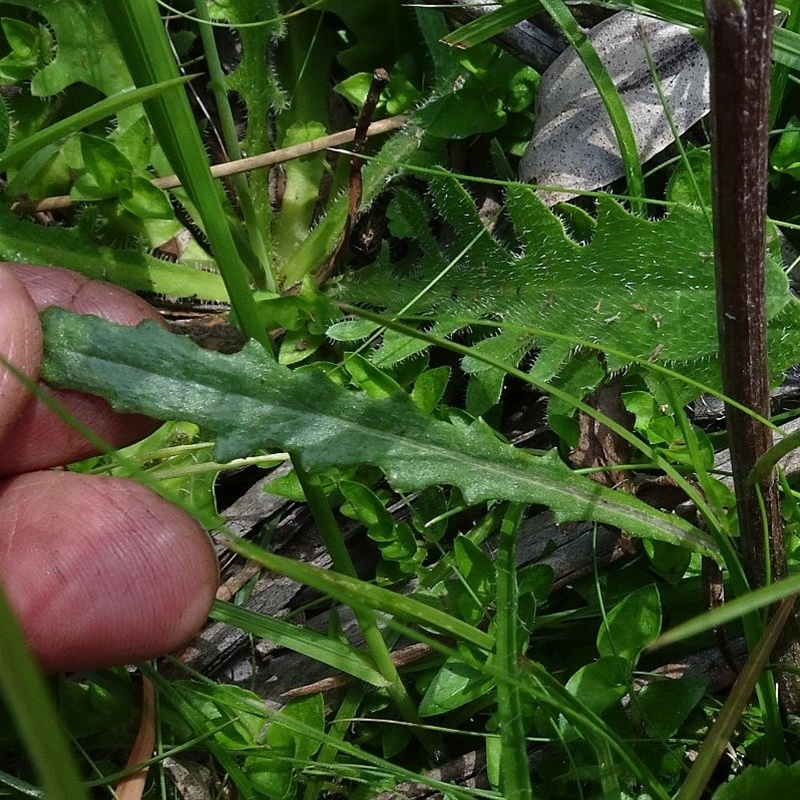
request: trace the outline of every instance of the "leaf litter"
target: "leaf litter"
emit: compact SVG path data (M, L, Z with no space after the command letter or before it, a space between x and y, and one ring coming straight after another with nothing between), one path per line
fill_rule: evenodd
M617 88L631 123L641 161L647 161L674 141L673 132L651 73L642 40L644 35L677 131L682 134L709 112L709 76L707 56L697 39L684 27L628 12L620 12L592 28L588 37ZM575 50L569 47L543 74L539 88L533 137L521 160L519 174L523 182L587 191L610 184L625 173L610 118L590 76ZM536 194L548 206L574 197L576 193L540 190Z

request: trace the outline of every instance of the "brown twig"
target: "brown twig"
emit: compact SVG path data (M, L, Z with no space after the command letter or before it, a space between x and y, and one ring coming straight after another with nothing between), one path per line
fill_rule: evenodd
M220 178L261 168L272 166L328 149L341 146L355 140L358 134L357 127L323 137L267 153L211 166L212 177ZM68 207L77 202L67 195L48 198L40 201L19 201L11 205L11 210L20 213L31 213L56 210ZM362 135L366 138L390 132L406 125L407 117L399 115L372 123ZM181 184L177 176L173 175L154 179L151 183L162 189L178 188Z
M358 119L354 135L348 185L348 209L344 228L335 249L323 267L318 270L315 276L318 287L322 287L337 270L342 252L349 239L362 197L362 159L358 157L364 152L370 123L381 94L389 79L387 71L381 67L374 71L370 88Z

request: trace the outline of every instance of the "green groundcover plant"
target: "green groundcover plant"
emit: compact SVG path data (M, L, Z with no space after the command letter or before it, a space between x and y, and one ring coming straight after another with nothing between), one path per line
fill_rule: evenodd
M6 795L80 798L118 782L138 705L137 676L146 676L158 694L156 747L146 797L181 796L165 779L167 758L213 768L204 790L253 798L402 796L416 783L443 797L762 797L795 785L798 747L791 709L778 707L768 663L795 594L798 515L791 479L780 479L788 578L758 589L737 544L748 534L714 454L732 443L717 429L704 430L686 411L688 403L725 387L718 348L712 162L702 125L655 168L640 164L624 105L582 29L561 0L508 0L461 28L439 4L334 0L179 2L19 1L0 4L0 170L0 257L65 267L162 299L230 303L232 319L250 341L234 356L210 352L149 322L132 329L54 309L44 312L46 382L101 395L119 409L149 414L165 425L142 444L72 466L140 479L190 510L234 552L307 586L332 607L352 610L364 644L349 641L332 615L327 632L254 611L246 591L214 606L211 617L324 664L346 678L342 695L315 693L274 707L254 690L189 671L170 678L154 664L41 681L4 606L0 680L8 710L1 723L0 783ZM513 176L534 124L539 73L493 39L526 18L547 19L575 46L612 118L624 164L624 191L593 193L550 209ZM770 148L770 221L761 244L768 357L760 367L774 385L799 360L800 307L788 277L796 198L798 122L792 111L800 47L794 12L775 35ZM292 471L268 484L268 491L308 506L334 566L323 570L232 535L215 509L214 482L231 468L288 462ZM523 563L517 548L528 518L546 507L558 522L592 522L594 547L606 527L623 530L631 555L562 587L548 563ZM319 150L215 181L208 166L315 142L358 120L367 105L374 119L401 117L381 136L357 142L361 158ZM717 642L723 627L746 641L750 654L727 701L701 672L668 677L654 668ZM587 418L612 435L627 458L576 470L567 456L582 443ZM675 486L692 512L679 514L596 477L610 471ZM355 520L376 552L377 567L359 576L341 529ZM479 787L466 788L435 768L464 753L476 753L483 765ZM648 11L707 35L698 5L650 1ZM537 403L535 448L512 438L509 417L527 397ZM704 615L702 576L716 569L735 600ZM398 641L425 644L426 659L407 668L397 663ZM604 391L615 395L621 414L596 401ZM762 476L789 444L759 461ZM173 175L180 181L167 190L152 179ZM388 80L375 89L375 67L387 68ZM714 772L723 748L734 754ZM465 47L446 44L457 32Z

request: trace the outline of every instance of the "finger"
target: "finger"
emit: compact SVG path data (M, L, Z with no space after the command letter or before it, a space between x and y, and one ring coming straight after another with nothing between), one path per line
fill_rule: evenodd
M218 583L217 561L206 533L192 518L145 487L131 481L50 470L16 477L0 482L0 530L6 531L0 542L0 575L10 602L43 669L50 672L92 669L143 661L179 649L196 633L207 617Z
M38 310L54 305L83 314L97 314L120 324L135 325L143 319L159 319L157 313L140 298L111 284L91 280L70 271L46 267L10 264L8 266L24 284ZM4 457L0 466L0 475L14 474L41 469L78 460L98 453L96 448L39 400L31 399L19 414L15 425L3 442ZM102 440L116 447L124 446L142 438L154 430L157 423L140 415L118 414L102 399L67 390L51 390L52 395L71 414L92 429Z
M42 346L38 315L29 295L14 273L0 264L0 355L33 381L37 378ZM4 437L30 397L26 388L0 362L0 442Z

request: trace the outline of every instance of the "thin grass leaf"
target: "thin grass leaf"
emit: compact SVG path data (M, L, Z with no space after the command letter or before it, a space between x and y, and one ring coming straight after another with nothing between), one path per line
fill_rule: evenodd
M0 171L4 171L18 163L26 160L42 149L63 139L69 135L97 122L112 116L121 110L151 99L164 92L180 86L195 77L190 75L177 77L137 89L126 90L104 99L85 109L56 122L12 145L0 154Z
M297 626L276 618L269 617L232 604L216 601L209 616L214 619L227 623L258 637L262 638L328 665L357 679L377 687L386 687L388 682L375 667L373 662L365 653L310 629Z
M86 800L88 796L80 780L75 762L70 752L64 730L57 715L46 684L28 648L3 591L0 586L0 692L15 721L18 730L50 800Z
M541 0L541 4L549 14L578 54L593 82L605 106L616 136L633 209L640 213L644 211L644 186L640 160L632 126L619 93L588 37L581 31L576 20L562 0Z
M517 676L519 651L518 634L519 628L516 565L516 535L524 510L523 506L513 505L508 510L501 524L499 547L497 558L497 611L495 616L497 668L511 676ZM530 775L521 695L517 683L502 681L497 684L497 703L500 737L501 786L506 796L525 800L533 797Z
M748 614L770 606L790 596L800 593L800 575L793 575L785 579L754 590L743 596L728 600L725 604L674 627L654 640L648 649L651 650L671 645L713 629L721 627Z
M705 38L705 23L701 3L687 3L682 0L641 0L637 2L628 2L622 0L613 5L620 9L649 13L664 20L684 25L692 29L701 39ZM794 70L800 69L800 33L786 28L775 28L773 40L773 61Z
M145 105L151 124L159 142L192 202L198 210L233 306L245 334L261 343L267 352L272 352L270 340L260 322L256 307L247 279L247 271L233 236L229 215L222 201L221 190L212 177L203 143L185 93L182 89L176 88L150 99ZM136 0L104 0L105 9L130 72L137 85L145 86L178 77L178 72L160 16L156 2Z
M739 674L732 690L703 743L686 779L677 795L677 800L699 800L705 791L720 758L741 718L755 686L760 677L774 648L783 628L793 611L796 596L789 596L784 599Z
M468 49L489 40L507 28L515 25L528 18L541 9L542 4L537 0L508 0L505 4L497 7L478 18L460 27L443 38L442 42L457 48Z
M257 546L241 539L228 538L227 545L233 550L242 554L273 571L309 586L354 609L367 608L383 612L439 631L443 634L474 645L482 650L491 650L494 646L494 637L447 613L413 599L351 577L325 570L268 552Z
M209 85L214 97L219 117L222 136L226 150L226 158L230 161L242 158L242 148L239 142L233 112L225 84L225 76L217 46L213 28L209 25L210 18L207 0L195 0L194 6L197 17L201 22L199 29L209 75ZM240 174L235 174L231 178L241 210L250 245L267 279L267 288L271 291L275 291L275 287L263 234L263 225L256 212L247 176Z
M610 728L599 716L577 699L540 663L529 661L522 661L522 670L525 680L521 684L521 688L554 714L563 716L576 728L581 731L588 743L616 754L622 763L635 775L652 797L662 800L668 800L669 796L663 786L624 738Z

